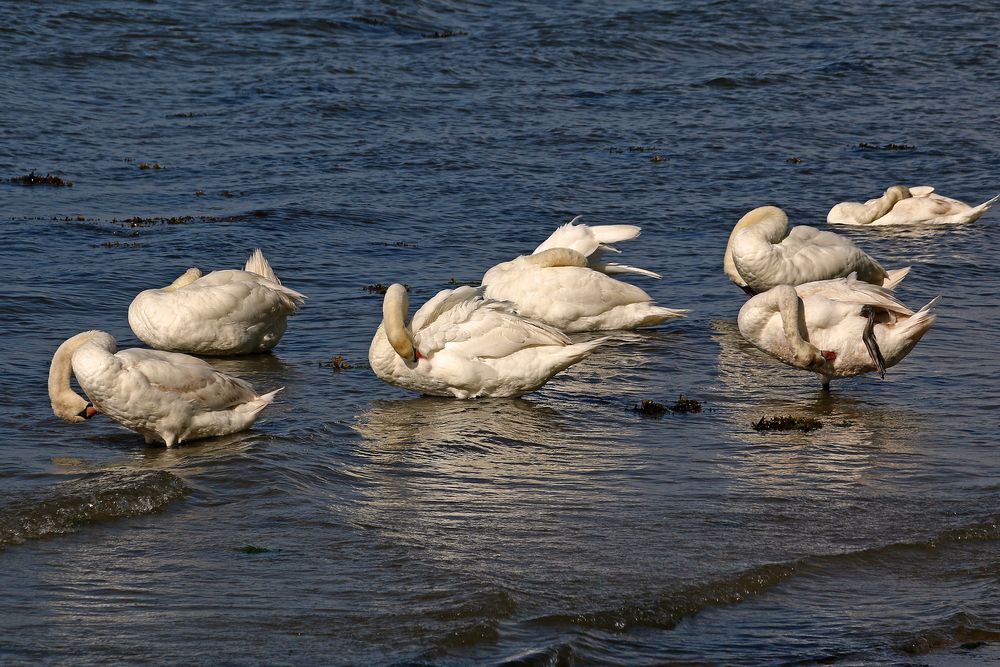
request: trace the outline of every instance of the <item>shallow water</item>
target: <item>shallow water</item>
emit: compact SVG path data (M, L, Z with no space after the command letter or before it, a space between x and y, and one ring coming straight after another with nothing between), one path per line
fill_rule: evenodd
M305 3L295 12L264 3L70 3L17 5L0 30L0 177L52 172L74 182L72 188L2 184L5 274L0 432L0 663L494 663L543 664L980 662L1000 657L998 387L997 278L983 252L1000 242L995 210L974 225L948 230L843 230L888 267L914 266L899 294L913 308L943 294L938 321L907 359L886 374L841 381L824 394L816 377L781 367L742 341L734 321L744 296L721 273L721 255L731 225L754 205L778 204L798 223L821 225L833 202L872 198L891 183L931 184L947 195L980 202L998 192L997 10L988 3L660 4L636 2L508 5L451 2ZM664 280L634 279L664 306L693 309L690 316L653 330L619 334L598 353L523 399L462 402L415 396L380 382L363 366L335 372L324 364L336 355L361 365L380 316L380 297L362 290L368 283L406 282L414 304L533 247L555 227L582 212L587 223L639 223L643 236L623 246L625 262L663 272ZM165 285L191 265L207 270L238 266L260 245L283 281L310 297L273 355L212 361L263 390L286 388L253 431L165 450L100 417L78 427L53 418L44 389L49 358L60 341L82 329L105 328L125 347L139 344L127 327L126 308L138 290ZM812 433L759 434L749 425L763 415L817 416L825 427ZM629 408L644 398L671 404L681 394L703 401L702 413L644 419ZM862 150L860 143L911 145L911 150Z

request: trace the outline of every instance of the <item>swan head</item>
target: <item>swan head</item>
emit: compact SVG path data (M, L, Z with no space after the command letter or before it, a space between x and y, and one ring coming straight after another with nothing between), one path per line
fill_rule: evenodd
M750 295L754 294L737 269L733 256L733 247L735 238L742 232L749 228L760 225L762 221L773 219L776 224L783 225L782 230L788 227L787 216L782 209L774 206L765 206L754 209L742 216L733 228L728 240L723 260L723 270L730 280Z
M895 185L886 189L884 196L886 198L893 204L904 199L909 198L913 196L908 187L900 185Z
M417 362L417 357L411 334L405 323L408 306L408 298L406 290L402 285L397 283L390 286L386 291L383 303L383 322L385 334L391 346L400 357L409 362Z
M113 341L108 334L98 331L88 331L76 335L63 342L54 354L50 367L48 383L48 391L53 412L56 416L68 422L79 423L91 418L97 411L93 404L74 392L70 384L70 378L72 371L72 356L80 346L96 338L105 337Z

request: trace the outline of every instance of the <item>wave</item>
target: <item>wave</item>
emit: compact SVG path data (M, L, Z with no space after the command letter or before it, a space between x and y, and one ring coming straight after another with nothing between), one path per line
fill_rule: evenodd
M545 626L574 626L614 632L622 632L639 627L672 629L683 619L694 616L707 608L735 604L764 593L793 576L805 573L827 572L882 562L887 560L908 562L922 553L929 555L939 549L949 546L1000 540L1000 515L966 526L947 530L921 541L896 543L845 553L809 556L783 563L765 564L712 581L685 586L659 595L648 602L626 603L616 608L583 613L553 614L534 618L528 622ZM973 635L990 640L1000 638L1000 631L973 626L978 632L963 633L957 630L946 635L960 638ZM909 640L915 646L920 646L923 639L932 643L928 650L938 645L932 639L938 635L930 632Z
M169 504L186 496L190 490L179 477L164 471L125 471L118 470L98 473L79 479L0 498L0 549L29 540L74 532L85 525L124 518L146 515L160 511Z

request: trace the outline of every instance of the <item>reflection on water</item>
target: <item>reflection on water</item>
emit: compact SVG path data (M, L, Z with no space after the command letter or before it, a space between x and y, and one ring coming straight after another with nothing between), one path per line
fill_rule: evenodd
M899 476L917 472L923 462L923 449L929 445L917 425L922 422L917 411L907 405L898 405L886 399L851 391L854 387L823 391L819 385L802 387L799 380L812 380L812 374L779 367L777 374L763 367L778 364L751 346L740 334L734 321L715 321L711 324L714 338L719 345L718 372L727 418L732 424L737 446L725 464L734 479L779 494L787 492L790 486L824 484L828 490L840 488L844 494L856 493L858 484L887 491L886 487L898 485ZM824 426L816 431L757 432L750 426L764 416L804 416L819 419Z

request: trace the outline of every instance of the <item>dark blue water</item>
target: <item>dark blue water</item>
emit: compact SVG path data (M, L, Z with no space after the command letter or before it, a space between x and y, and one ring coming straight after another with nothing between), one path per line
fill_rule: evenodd
M998 10L993 3L642 3L305 2L287 10L265 2L72 2L7 4L0 26L0 178L51 173L73 182L73 187L0 185L3 258L0 452L0 663L423 664L979 663L1000 657L1000 456L997 452L1000 326L991 249L1000 244L997 212L958 230L843 230L887 266L914 266L898 294L914 308L942 294L939 320L910 356L886 375L840 381L825 395L816 376L781 367L742 341L734 321L744 296L721 273L721 254L733 223L755 205L779 204L794 222L822 226L831 204L874 197L890 184L928 185L974 204L1000 192ZM372 283L407 282L413 304L531 248L576 213L592 224L641 224L642 238L624 245L626 262L662 272L664 280L636 279L663 306L692 309L691 316L654 330L624 335L524 400L456 401L416 397L380 382L363 366L335 372L326 365L334 355L361 365L380 316L380 296L362 289ZM212 362L264 389L286 388L253 431L165 450L101 418L75 427L53 417L44 388L48 361L59 342L83 329L102 328L133 347L125 310L136 292L168 283L191 265L207 270L238 267L260 245L284 283L310 296L273 355ZM702 413L645 419L628 408L643 398L672 403L680 393L703 401ZM749 424L763 415L816 416L825 426L812 433L758 434ZM906 150L864 149L858 144L906 144Z

